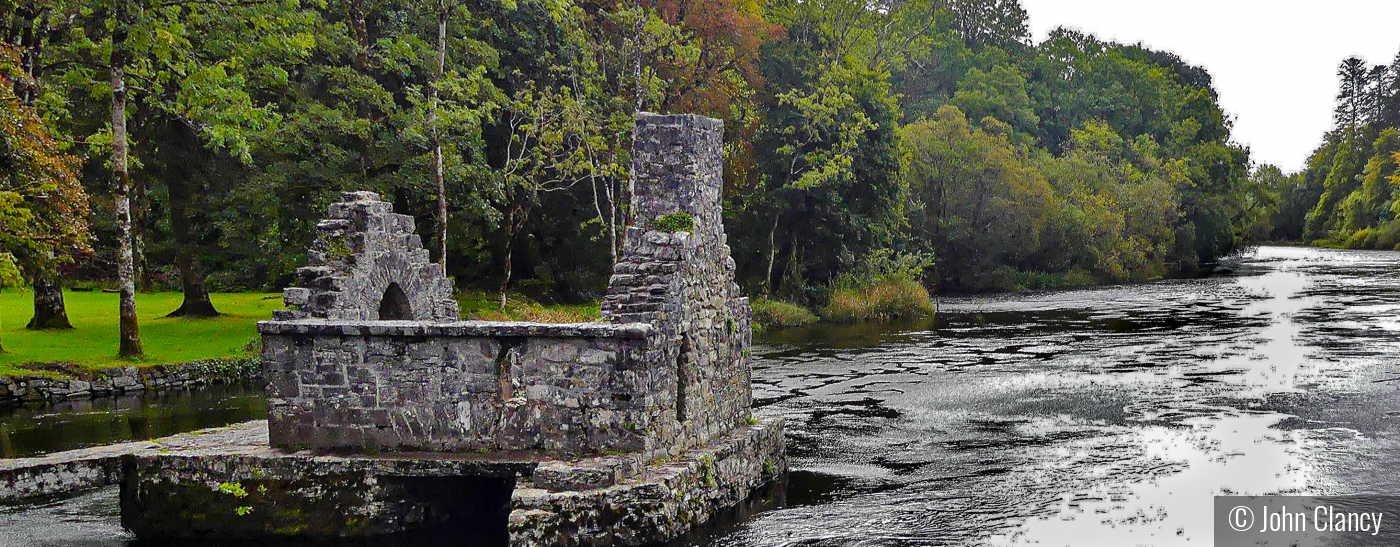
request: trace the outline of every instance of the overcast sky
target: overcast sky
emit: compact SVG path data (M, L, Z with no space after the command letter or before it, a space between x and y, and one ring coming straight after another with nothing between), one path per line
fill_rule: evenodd
M1255 162L1276 164L1288 171L1299 170L1331 124L1331 111L1337 90L1336 68L1343 58L1357 54L1372 64L1391 62L1400 50L1400 0L1020 0L1029 14L1029 24L1037 41L1043 40L1049 31L1060 26L1076 28L1119 43L1144 43L1151 48L1173 51L1190 63L1205 67L1213 77L1223 108L1235 121L1233 136L1237 141L1250 147Z

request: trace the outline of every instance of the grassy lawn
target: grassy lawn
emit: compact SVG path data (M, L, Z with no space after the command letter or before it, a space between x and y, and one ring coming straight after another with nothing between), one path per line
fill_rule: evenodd
M508 293L506 308L503 314L499 304L499 293L479 291L462 291L455 296L463 318L475 320L502 321L524 321L554 323L569 323L598 321L601 315L599 302L591 302L580 304L553 304L545 305L515 293Z
M24 326L32 316L32 292L7 290L0 294L0 341L7 353L0 355L0 375L12 375L23 372L16 368L18 364L33 362L65 362L95 368L187 362L202 359L243 355L245 346L258 336L255 326L256 321L270 318L272 311L282 307L281 295L257 293L219 293L211 295L214 305L223 315L213 319L162 318L179 306L183 295L174 292L136 295L142 340L146 358L141 361L126 361L115 358L118 345L118 295L99 292L65 292L69 319L76 328L68 331L27 331Z

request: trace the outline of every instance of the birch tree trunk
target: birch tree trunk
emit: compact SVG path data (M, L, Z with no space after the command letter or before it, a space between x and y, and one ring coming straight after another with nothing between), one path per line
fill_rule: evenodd
M445 61L447 42L447 25L450 8L447 0L439 0L438 27L437 73L435 81L430 91L430 104L429 123L434 149L435 178L438 201L438 225L439 261L445 275L447 270L448 207L444 177L444 164L440 132L437 123L439 104L439 88L445 73Z
M113 9L115 24L112 37L112 49L110 60L112 155L112 168L116 186L114 194L118 231L118 278L120 286L120 339L118 357L135 358L144 356L140 339L135 300L135 274L131 201L131 188L128 170L128 149L126 121L127 95L124 75L128 30L133 20L128 0L115 0Z

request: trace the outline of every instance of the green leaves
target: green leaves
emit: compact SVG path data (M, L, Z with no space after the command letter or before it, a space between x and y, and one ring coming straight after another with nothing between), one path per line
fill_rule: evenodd
M13 274L17 267L22 268L31 276L40 272L48 272L79 255L90 252L87 193L78 182L78 159L63 152L52 137L48 128L31 107L24 104L15 94L12 80L18 72L17 56L9 48L0 50L0 263L5 275Z
M865 132L879 127L866 114L854 96L847 91L858 74L839 63L833 63L824 67L819 78L809 90L794 90L777 95L779 105L792 107L796 112L794 124L775 129L783 138L783 143L775 150L781 157L786 159L789 167L785 175L785 186L804 190L843 180L852 176L853 153Z

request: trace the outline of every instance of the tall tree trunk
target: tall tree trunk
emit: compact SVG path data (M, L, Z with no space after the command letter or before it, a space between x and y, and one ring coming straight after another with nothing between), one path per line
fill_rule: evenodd
M62 290L57 275L45 274L35 274L33 286L34 294L34 315L25 327L31 330L53 330L74 329L67 315Z
M113 12L115 24L112 37L112 50L110 58L110 82L112 89L111 115L112 147L112 169L116 184L114 193L118 232L118 279L120 286L120 339L118 357L133 358L144 356L140 338L135 299L135 291L132 220L126 120L127 94L124 77L128 30L133 21L127 0L115 0Z
M181 278L183 298L181 306L166 317L194 317L207 318L221 315L213 305L205 281L204 273L195 256L195 251L189 243L182 243L177 256L177 264Z
M449 13L448 0L439 0L437 67L436 80L431 88L429 122L434 148L435 178L438 201L438 219L439 261L446 275L447 265L448 208L444 177L444 167L440 131L437 124L439 104L439 87L445 72L445 61L447 42L447 25Z
M172 235L178 249L177 260L182 288L183 300L181 305L166 317L214 317L220 315L212 304L205 282L204 273L198 262L196 255L196 243L191 230L189 215L189 207L192 196L189 181L179 173L175 173L166 180L169 196L170 218Z
M28 79L15 79L15 92L23 104L32 107L38 96L43 37L48 31L43 11L22 4L15 12L22 26L17 39L21 52L21 67ZM59 277L51 271L44 271L53 267L51 263L45 268L38 268L33 272L34 316L25 327L32 330L73 329L67 314Z
M773 284L774 269L777 251L776 236L780 215L775 212L773 224L770 230L769 237L769 253L767 267L764 282L764 296L771 297L776 288Z
M504 279L501 285L499 295L499 310L504 314L506 307L508 290L513 274L513 249L517 235L524 227L530 211L530 205L533 201L533 196L527 203L514 205L507 219L507 238L504 259Z

